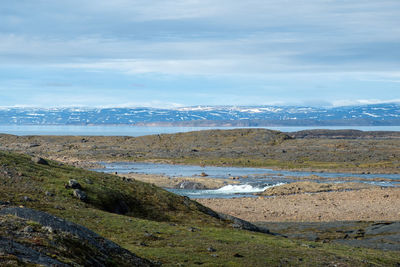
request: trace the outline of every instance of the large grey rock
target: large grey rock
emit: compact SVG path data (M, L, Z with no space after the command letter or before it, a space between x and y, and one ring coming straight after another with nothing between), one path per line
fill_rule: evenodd
M187 181L183 181L179 183L176 186L177 189L186 189L193 190L206 189L206 186L200 183L196 182Z
M30 159L35 163L43 165L49 165L48 161L43 158L35 156Z
M75 197L82 201L87 201L88 199L87 194L83 191L79 189L75 189L73 192L74 197Z
M68 182L67 187L69 188L78 189L82 189L81 185L80 184L80 183L73 179L70 179Z

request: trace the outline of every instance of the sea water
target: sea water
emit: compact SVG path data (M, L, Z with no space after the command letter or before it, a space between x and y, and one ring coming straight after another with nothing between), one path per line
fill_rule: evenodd
M302 130L319 129L352 129L366 131L400 131L400 126L334 126L290 127L150 127L138 126L116 125L0 125L0 133L18 135L51 135L88 136L141 136L157 134L166 134L182 132L216 129L228 129L251 128L261 128L281 131L284 132L293 132Z

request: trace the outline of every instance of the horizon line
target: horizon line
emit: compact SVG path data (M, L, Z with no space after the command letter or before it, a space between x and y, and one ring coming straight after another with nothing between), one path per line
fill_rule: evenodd
M343 107L373 106L375 105L390 104L400 105L400 100L393 101L384 101L369 103L356 103L336 105L320 105L292 104L263 104L241 105L196 105L168 107L168 106L163 107L159 106L124 105L112 105L94 106L74 105L52 106L46 107L44 106L26 105L0 106L0 109L25 109L23 108L30 109L72 109L76 108L87 109L134 109L138 108L153 109L164 109L169 110L191 108L201 108L236 107L245 108L268 107L296 107L319 108L323 108L327 109Z

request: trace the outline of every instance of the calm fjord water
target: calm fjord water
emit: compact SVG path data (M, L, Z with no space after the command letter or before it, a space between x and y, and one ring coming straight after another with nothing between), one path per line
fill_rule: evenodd
M156 134L164 134L173 133L194 131L214 129L226 129L253 128L251 127L153 127L117 125L86 125L82 126L72 125L0 125L0 133L19 135L50 135L91 136L140 136ZM400 131L400 126L328 126L312 127L306 126L302 127L254 127L274 130L278 130L284 132L292 132L311 129L353 129L367 131Z

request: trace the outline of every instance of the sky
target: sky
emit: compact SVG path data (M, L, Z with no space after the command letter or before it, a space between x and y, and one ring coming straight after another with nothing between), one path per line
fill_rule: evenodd
M41 0L1 0L0 5L0 106L56 107L62 106L115 107L175 107L201 105L296 105L333 106L395 102L400 102L400 0L394 0L211 0L111 0L73 0L63 1Z

